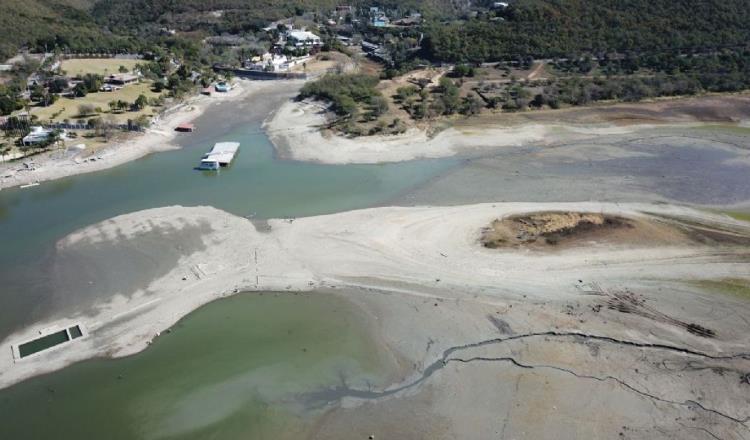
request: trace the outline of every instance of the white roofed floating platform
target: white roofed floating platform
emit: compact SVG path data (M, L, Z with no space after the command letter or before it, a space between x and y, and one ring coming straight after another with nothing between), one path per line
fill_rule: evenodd
M209 152L204 155L198 168L204 170L216 170L221 167L225 167L231 164L238 151L240 143L236 142L221 142L215 144L213 148Z

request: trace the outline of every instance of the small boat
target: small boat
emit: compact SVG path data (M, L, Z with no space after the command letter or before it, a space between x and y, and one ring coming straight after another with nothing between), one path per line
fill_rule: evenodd
M175 131L182 132L192 132L196 129L195 128L194 124L190 123L182 123L175 128Z
M34 183L25 184L20 186L21 189L32 187L34 187L40 185L40 183L38 182L32 182Z

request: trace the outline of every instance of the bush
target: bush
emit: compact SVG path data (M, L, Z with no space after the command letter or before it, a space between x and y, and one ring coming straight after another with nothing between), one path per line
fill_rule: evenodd
M453 70L452 74L456 77L473 77L475 73L474 67L466 64L457 64Z
M416 86L411 85L405 86L397 88L397 97L400 101L404 101L408 98L417 94L419 90Z
M96 109L95 108L92 104L82 104L78 106L78 115L82 117L85 116L91 115L96 113Z

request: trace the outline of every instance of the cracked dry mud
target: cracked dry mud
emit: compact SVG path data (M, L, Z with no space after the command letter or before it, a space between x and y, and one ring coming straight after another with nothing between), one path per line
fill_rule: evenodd
M357 402L332 411L318 426L317 438L342 435L344 427L377 431L376 438L692 438L750 439L750 386L744 381L750 369L750 346L726 351L695 348L692 344L698 336L689 334L683 344L664 342L659 337L653 342L644 341L642 332L652 325L639 315L622 315L605 307L593 311L601 299L590 297L591 301L580 316L602 333L558 330L513 332L521 315L521 326L545 316L555 328L565 321L566 309L556 313L549 310L549 304L535 306L515 303L512 308L486 317L494 332L500 336L447 347L433 361L422 365L410 380L386 390L351 389L344 384L337 388L306 397L312 402L323 400ZM442 317L456 313L461 304L439 303ZM438 344L444 339L431 333L430 340ZM430 312L428 303L416 313ZM683 339L673 333L666 338ZM454 321L462 321L467 316L458 316ZM637 323L639 330L628 330ZM656 325L652 333L660 333ZM426 429L413 430L416 425Z

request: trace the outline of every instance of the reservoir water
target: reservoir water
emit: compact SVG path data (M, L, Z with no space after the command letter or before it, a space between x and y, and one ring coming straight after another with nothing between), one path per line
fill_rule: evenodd
M284 438L302 431L323 408L300 398L302 393L324 389L341 383L378 385L388 373L387 358L367 334L364 315L343 299L327 295L257 295L247 294L209 304L183 319L171 333L163 334L148 350L125 359L84 361L51 374L34 378L0 391L0 439L175 438ZM423 160L398 164L336 166L280 160L261 128L261 121L283 95L253 107L253 103L217 104L195 122L199 131L177 138L182 149L160 153L108 170L46 182L34 188L3 190L0 197L0 340L19 329L76 309L92 299L76 296L76 292L56 286L60 279L53 271L53 262L67 256L58 254L57 241L77 229L128 212L169 205L210 205L238 215L260 218L306 216L382 205L454 166L455 160ZM231 168L213 174L193 170L203 153L218 141L239 141L242 147ZM99 263L120 268L126 283L135 283L143 264L113 252Z
M217 104L195 122L199 131L177 138L183 149L153 155L109 170L52 181L33 188L0 191L0 278L3 286L0 293L0 339L19 327L28 325L50 316L55 287L49 266L56 241L75 230L117 215L144 209L172 205L210 205L238 215L266 218L315 215L380 205L455 165L454 160L426 160L384 165L325 165L276 159L272 145L260 127L262 116L252 116L249 120L231 104ZM240 151L231 168L217 173L194 171L202 154L218 141L237 141L241 143Z

